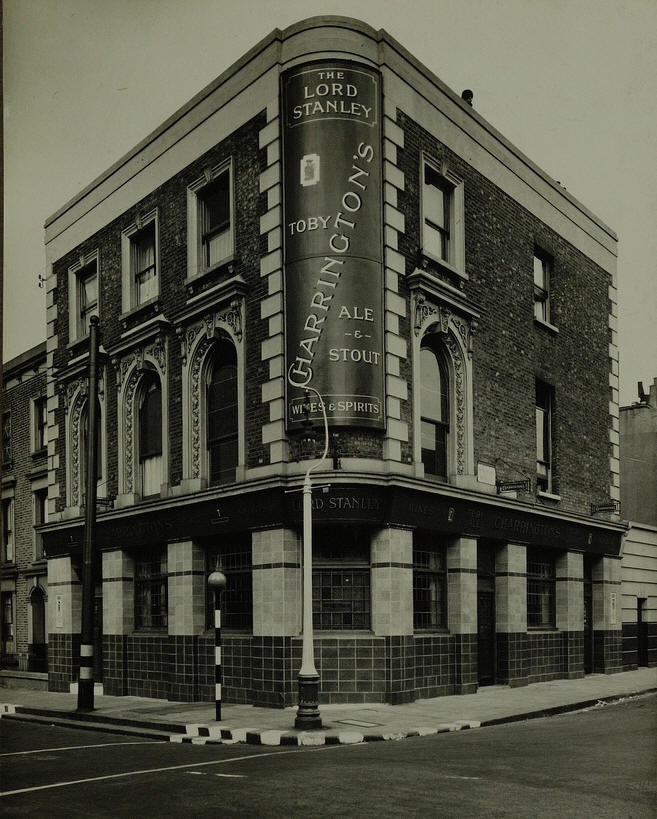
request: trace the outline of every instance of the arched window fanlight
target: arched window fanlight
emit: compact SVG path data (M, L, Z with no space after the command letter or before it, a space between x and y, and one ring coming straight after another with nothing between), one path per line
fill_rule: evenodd
M421 456L426 474L433 475L446 479L448 474L448 447L450 408L448 371L443 356L431 346L422 346L420 353L420 378Z
M139 394L139 462L141 487L141 497L159 495L163 480L162 473L162 394L160 382L156 377L147 375Z
M238 403L237 380L237 358L235 348L229 342L220 342L213 353L207 373L206 390L206 413L208 464L208 477L211 485L233 481L238 460Z

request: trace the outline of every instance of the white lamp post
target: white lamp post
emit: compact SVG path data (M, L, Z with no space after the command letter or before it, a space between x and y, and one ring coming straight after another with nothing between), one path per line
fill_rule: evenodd
M310 473L322 465L327 456L329 443L328 424L324 403L319 392L312 387L306 387L306 399L310 390L316 395L322 411L324 425L325 441L324 451L321 459L306 470L303 486L303 624L302 641L302 663L298 676L298 708L294 726L299 729L320 728L322 724L318 706L319 694L319 675L315 667L313 637L312 590L312 489Z

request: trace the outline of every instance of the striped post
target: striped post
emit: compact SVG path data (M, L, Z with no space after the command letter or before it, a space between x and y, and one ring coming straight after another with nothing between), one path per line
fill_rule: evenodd
M226 577L221 571L216 571L211 573L208 579L208 586L214 592L215 620L215 696L216 718L217 723L221 721L222 677L221 638L221 594L226 586Z

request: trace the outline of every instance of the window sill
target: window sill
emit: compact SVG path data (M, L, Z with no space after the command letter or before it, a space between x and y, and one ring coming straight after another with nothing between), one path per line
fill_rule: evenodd
M420 251L421 264L424 269L431 268L454 275L464 280L470 279L464 269L460 269L456 267L449 262L443 259L439 259L431 254L423 250Z
M547 626L527 626L527 633L538 634L543 633L548 634L552 634L560 632L557 627Z
M535 324L544 328L555 334L559 334L559 329L551 323L539 318L534 315L534 322Z
M38 465L29 471L26 476L29 481L33 482L37 480L47 476L48 472L47 465ZM45 455L45 451L43 454Z
M25 577L40 576L47 574L47 560L45 556L43 557L34 559L28 566L25 571Z
M416 628L413 632L413 636L423 637L435 635L440 636L450 635L449 628L444 628L437 627L433 628Z
M560 495L547 492L538 489L537 493L537 497L543 498L549 500L557 502L561 500L561 496Z
M143 313L149 312L152 309L158 310L160 297L159 294L138 305L132 307L120 314L119 318L121 322L126 323L138 317Z
M47 456L47 446L31 452L31 457L35 460Z
M71 341L67 344L67 348L69 351L72 358L81 357L88 353L90 338L89 334L80 336Z
M10 579L15 579L18 574L18 568L14 560L10 561L4 562L0 568L0 577Z
M213 273L224 272L224 271L230 274L234 273L235 259L234 253L213 265L203 269L190 275L189 271L184 283L187 288L192 287Z

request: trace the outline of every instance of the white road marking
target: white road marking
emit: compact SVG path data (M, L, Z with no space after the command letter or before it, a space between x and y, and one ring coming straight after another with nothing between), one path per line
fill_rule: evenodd
M0 757L14 756L18 755L46 753L51 752L95 748L128 745L156 744L157 740L151 740L147 741L121 742L75 746L58 747L2 753Z
M295 753L305 753L298 749L287 751L276 751L235 757L222 760L214 760L206 762L163 767L161 768L147 769L61 782L1 792L0 797L5 797L18 794L27 793L85 783L96 782L133 776L196 768L254 759L271 756ZM338 745L333 746L321 746L313 752L345 747ZM307 751L306 753L311 753L314 751Z
M220 774L215 774L216 777L233 778L246 778L246 776L244 775L228 774L218 773Z

